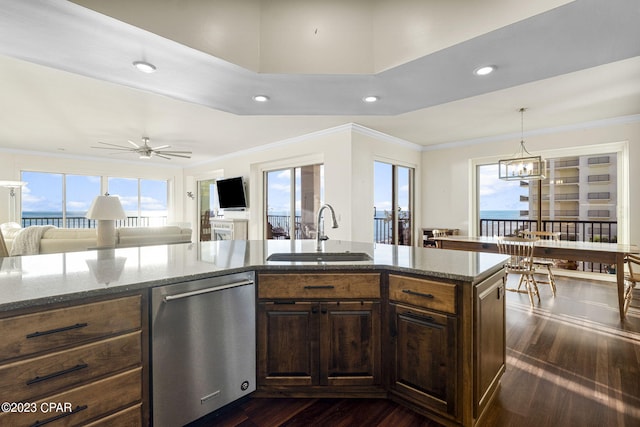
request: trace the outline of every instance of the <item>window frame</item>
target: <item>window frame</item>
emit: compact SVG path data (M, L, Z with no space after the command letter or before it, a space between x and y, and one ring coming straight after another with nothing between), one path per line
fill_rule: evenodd
M594 156L613 153L617 155L617 181L616 185L618 196L617 216L618 226L618 243L628 244L630 240L630 206L629 145L628 141L607 143L536 151L536 153L546 158L554 158L578 156ZM478 183L477 174L478 166L496 163L505 156L503 155L469 159L469 195L468 216L470 220L469 229L469 235L477 236L479 232L479 216Z

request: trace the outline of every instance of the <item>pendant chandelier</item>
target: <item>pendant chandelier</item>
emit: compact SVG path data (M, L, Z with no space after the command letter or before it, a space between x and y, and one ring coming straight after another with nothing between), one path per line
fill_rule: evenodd
M521 114L521 134L520 149L519 153L514 154L513 158L502 160L499 161L499 178L503 180L540 180L545 179L546 169L546 161L540 156L534 156L529 153L525 147L524 138L524 113L527 108L520 108L519 111Z

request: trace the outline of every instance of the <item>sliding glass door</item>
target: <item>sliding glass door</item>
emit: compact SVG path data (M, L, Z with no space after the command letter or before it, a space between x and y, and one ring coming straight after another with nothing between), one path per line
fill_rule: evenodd
M374 165L374 242L403 245L412 245L413 240L413 223L412 219L414 202L414 169L402 166L376 161Z
M315 239L315 214L324 201L324 166L320 164L303 166L269 171L265 172L265 193L266 197L265 226L264 235L266 239Z

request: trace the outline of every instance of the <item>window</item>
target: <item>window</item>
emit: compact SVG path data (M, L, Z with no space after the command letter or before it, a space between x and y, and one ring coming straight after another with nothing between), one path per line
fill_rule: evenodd
M479 165L477 173L479 203L480 235L503 235L514 234L523 229L535 230L539 227L547 231L561 231L563 240L593 241L614 238L617 230L617 221L615 215L617 204L616 156L613 152L605 155L588 155L565 157L547 158L548 166L546 179L539 181L502 181L497 179L496 165ZM594 224L596 231L604 225L605 235L593 234Z
M87 228L91 226L89 220L85 216L94 197L100 193L100 176L91 176L34 172L22 172L22 180L27 182L22 194L22 225L26 227L30 225L53 225L58 227L77 228Z
M266 209L265 238L270 239L314 239L316 234L315 214L324 202L324 166L320 164L310 165L290 168L266 171L265 176L266 197L265 204Z
M619 242L620 225L617 216L621 181L617 180L619 172L624 170L618 163L618 152L603 153L597 152L562 157L547 157L547 168L546 178L541 181L502 181L497 179L497 168L495 164L480 165L476 166L477 200L479 223L478 234L482 236L507 235L517 235L521 229L561 232L561 240L604 242ZM588 263L580 263L579 268L590 271L604 271L604 266Z
M110 195L119 197L124 210L127 216L126 220L117 221L117 226L157 226L165 224L168 212L167 203L167 182L159 180L151 180L113 177L109 177L107 190Z
M414 169L377 161L374 164L374 242L379 243L386 243L404 245L412 245L413 237L412 231L413 227L412 217L413 209L413 201Z
M95 228L95 222L84 217L96 195L106 192L119 197L128 218L117 222L117 226L152 226L165 224L168 213L168 185L166 180L156 180L110 177L106 180L108 187L104 190L100 189L103 177L95 176L23 171L20 178L28 183L22 188L22 226L39 225L52 225L62 228Z

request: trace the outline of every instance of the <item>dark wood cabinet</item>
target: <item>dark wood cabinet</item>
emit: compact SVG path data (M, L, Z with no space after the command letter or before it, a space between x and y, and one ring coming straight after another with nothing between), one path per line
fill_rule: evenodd
M474 427L481 424L485 409L495 395L505 367L505 342L504 274L501 270L476 282L470 282L399 273L384 274L326 273L263 273L258 276L258 396L321 397L341 396L360 397L388 397L444 425Z
M130 425L148 425L148 417L144 399L148 391L148 378L145 374L147 350L144 343L147 329L146 294L138 294L114 299L85 301L75 304L30 311L4 314L0 321L0 328L3 332L3 341L0 345L0 400L4 402L25 402L24 409L0 412L0 425L43 425L55 422L59 425L84 425L89 422L107 425L110 420L131 420ZM59 406L51 407L51 403Z
M332 274L292 274L288 275L262 275L259 280L258 325L257 333L258 363L258 388L266 391L271 387L315 387L319 386L336 391L350 387L375 386L381 384L381 307L379 299L380 285L379 274L340 275ZM295 389L288 388L288 393L295 393Z
M491 281L486 281L475 288L475 308L476 318L474 334L474 341L477 348L477 360L475 372L474 409L474 417L482 413L492 397L494 391L497 387L506 365L506 338L504 280L500 277Z
M257 369L258 381L260 385L292 386L310 386L318 383L318 360L319 326L318 305L310 302L259 302L258 307L258 327L257 332L258 364Z
M358 385L372 385L379 384L381 371L380 360L380 303L376 301L341 301L343 302L320 303L320 384L335 386Z
M392 356L391 361L391 388L399 395L419 405L445 414L456 415L456 397L457 361L456 318L399 304L390 304Z

